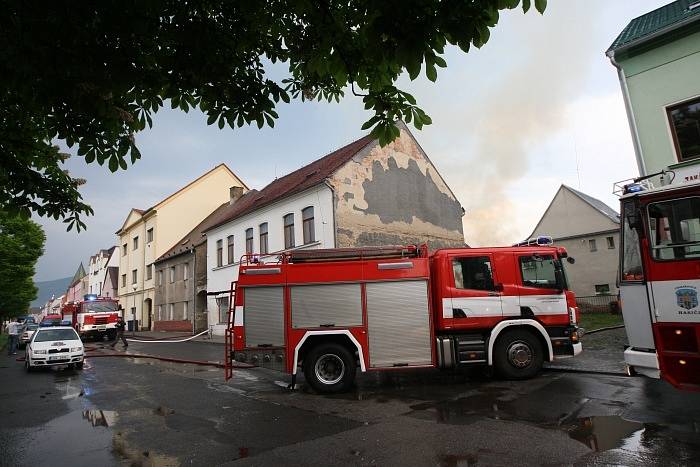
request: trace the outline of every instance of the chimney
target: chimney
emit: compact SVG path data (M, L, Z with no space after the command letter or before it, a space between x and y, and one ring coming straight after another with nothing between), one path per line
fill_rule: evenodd
M230 203L228 204L234 204L243 194L244 188L240 186L234 186L230 187Z

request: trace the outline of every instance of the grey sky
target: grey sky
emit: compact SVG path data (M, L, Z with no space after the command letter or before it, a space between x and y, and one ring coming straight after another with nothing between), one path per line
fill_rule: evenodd
M504 14L487 45L466 55L454 48L447 51L448 68L440 71L435 85L423 77L413 82L403 78L399 85L412 92L434 121L421 131L410 128L467 210L464 220L466 241L475 245L512 243L528 235L562 182L566 183L616 207L616 199L610 194L613 181L636 175L630 136L615 70L603 53L629 20L669 2L656 0L615 1L595 0L550 0L545 16L515 10ZM95 212L85 233L66 232L63 224L40 219L47 235L46 253L39 261L36 280L45 280L72 275L79 264L100 249L116 244L115 234L132 207L145 209L222 161L250 186L259 189L274 178L297 168L363 135L359 128L370 115L363 110L361 99L348 96L339 104L296 102L278 107L280 118L273 129L242 128L234 131L206 125L206 118L198 112L185 113L163 109L154 120L154 128L136 136L143 158L125 172L110 174L106 167L85 164L81 157L73 157L66 165L72 174L88 179L81 191Z

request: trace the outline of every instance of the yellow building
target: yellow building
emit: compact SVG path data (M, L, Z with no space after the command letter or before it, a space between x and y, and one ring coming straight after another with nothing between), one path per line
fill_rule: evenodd
M144 210L133 208L120 229L115 233L119 238L120 253L119 264L119 299L124 312L124 317L131 330L133 320L137 320L137 329L145 330L152 328L155 278L153 262L171 248L215 209L230 199L230 190L234 187L248 188L225 164L221 164L148 209Z

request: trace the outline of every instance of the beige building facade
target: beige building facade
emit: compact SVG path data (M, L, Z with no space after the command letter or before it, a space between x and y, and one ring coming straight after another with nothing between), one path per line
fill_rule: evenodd
M146 210L132 209L121 228L117 232L120 253L118 287L120 303L124 310L124 317L131 329L145 330L152 329L154 320L155 276L154 261L172 247L216 208L229 199L229 195L231 187L248 187L224 164L220 164L173 194Z
M554 240L555 245L565 247L571 257L575 259L575 264L566 264L566 272L571 287L577 296L581 297L599 295L617 295L616 281L618 268L619 228L619 214L601 201L565 185L561 185L549 206L535 228L530 238L541 236L551 236Z

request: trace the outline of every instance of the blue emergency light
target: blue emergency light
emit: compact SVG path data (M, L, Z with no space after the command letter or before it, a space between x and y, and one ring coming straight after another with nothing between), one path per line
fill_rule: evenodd
M93 301L97 299L97 295L95 294L88 294L84 295L84 300L87 301Z

